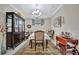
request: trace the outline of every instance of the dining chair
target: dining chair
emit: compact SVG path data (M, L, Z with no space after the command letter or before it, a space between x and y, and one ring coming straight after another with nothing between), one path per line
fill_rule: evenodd
M41 44L44 52L44 31L36 31L35 34L35 50L36 52L36 48L37 44Z

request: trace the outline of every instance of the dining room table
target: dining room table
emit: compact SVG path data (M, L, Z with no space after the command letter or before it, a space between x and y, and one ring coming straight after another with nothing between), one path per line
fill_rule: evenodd
M44 33L44 40L46 48L48 47L48 41L52 40L51 39L47 33ZM28 39L29 39L31 44L31 49L32 47L32 41L35 40L35 33L34 32L31 34L30 35Z

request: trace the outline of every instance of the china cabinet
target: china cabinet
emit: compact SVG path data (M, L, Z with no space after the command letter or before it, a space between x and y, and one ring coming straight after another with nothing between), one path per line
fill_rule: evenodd
M6 12L6 49L13 48L13 49L21 43L22 43L25 38L25 20L20 16L13 12Z

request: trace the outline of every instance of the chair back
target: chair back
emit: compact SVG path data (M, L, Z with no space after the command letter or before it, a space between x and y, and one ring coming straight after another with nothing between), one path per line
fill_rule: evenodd
M36 31L35 34L35 40L38 41L44 41L44 31Z

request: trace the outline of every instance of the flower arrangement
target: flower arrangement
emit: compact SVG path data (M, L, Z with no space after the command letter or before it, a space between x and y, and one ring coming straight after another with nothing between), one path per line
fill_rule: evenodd
M66 38L70 38L71 37L71 33L67 32L63 32L61 33L62 37Z

